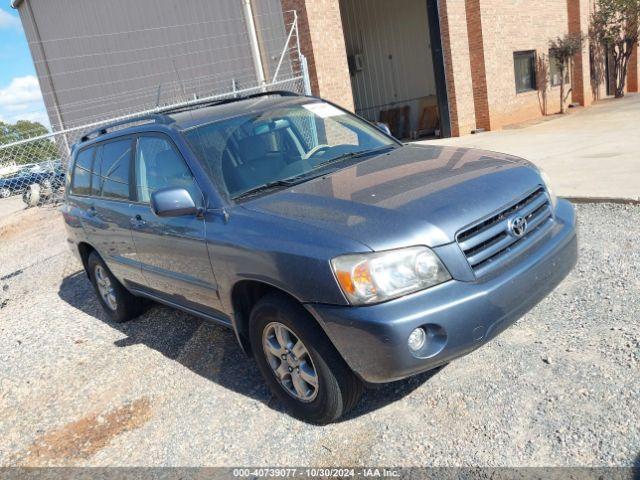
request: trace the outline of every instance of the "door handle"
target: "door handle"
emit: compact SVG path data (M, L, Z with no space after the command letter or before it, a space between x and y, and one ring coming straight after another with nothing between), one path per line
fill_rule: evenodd
M138 214L133 217L130 220L131 225L135 228L139 228L145 225L147 221L143 220L143 219L141 215Z

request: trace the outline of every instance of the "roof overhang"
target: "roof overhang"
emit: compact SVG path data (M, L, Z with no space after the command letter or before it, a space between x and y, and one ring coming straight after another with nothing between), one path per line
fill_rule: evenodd
M17 9L19 6L23 1L24 0L12 0L11 3L11 7L15 9Z

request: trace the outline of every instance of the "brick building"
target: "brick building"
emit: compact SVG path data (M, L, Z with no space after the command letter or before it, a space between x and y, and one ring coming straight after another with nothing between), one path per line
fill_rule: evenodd
M556 65L549 61L549 40L572 31L586 33L595 0L180 0L108 0L12 0L12 5L19 10L52 126L60 129L184 99L194 98L263 84L279 70L280 79L297 71L298 50L277 68L296 11L300 49L308 61L311 90L373 121L385 121L399 138L430 135L464 135L478 129L491 130L558 111L561 79ZM588 42L574 60L569 102L587 105L610 90L607 61L592 61ZM637 50L629 65L628 91L639 91L639 75Z
M297 9L300 20L302 50L309 60L313 92L376 121L390 110L405 110L390 118L400 121L395 126L400 136L424 127L436 108L440 111L442 135L466 135L476 129L495 130L512 123L533 119L559 110L560 75L556 65L549 58L549 40L570 32L587 32L594 0L339 0L282 0L283 10ZM606 73L607 65L591 65L589 41L585 41L583 53L574 58L568 102L588 106L597 98L607 94L607 81L593 81L596 66ZM639 64L636 50L629 68L627 89L638 92ZM403 128L404 115L408 115L408 129Z

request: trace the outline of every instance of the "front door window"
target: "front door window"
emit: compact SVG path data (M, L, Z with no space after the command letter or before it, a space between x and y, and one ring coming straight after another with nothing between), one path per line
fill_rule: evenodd
M139 138L137 143L135 167L136 185L136 195L139 202L148 203L153 192L159 189L172 187L177 188L185 188L191 195L197 205L201 204L201 194L195 182L194 177L182 158L167 139L155 136L145 136Z

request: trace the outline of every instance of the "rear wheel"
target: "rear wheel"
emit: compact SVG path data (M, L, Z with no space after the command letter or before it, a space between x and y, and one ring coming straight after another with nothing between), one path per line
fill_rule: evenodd
M281 294L269 294L261 299L252 310L250 321L250 339L253 353L259 368L266 382L272 391L287 407L296 416L304 420L320 424L332 422L355 406L362 393L363 387L361 382L345 363L321 329L303 307L291 299Z
M27 205L27 207L33 206L32 203L32 192L30 188L29 188L23 192L22 197L23 202Z
M142 299L136 297L126 290L118 280L112 274L104 262L96 252L92 252L89 256L88 261L89 276L103 308L112 320L118 323L122 323L138 316L144 311L144 303Z

